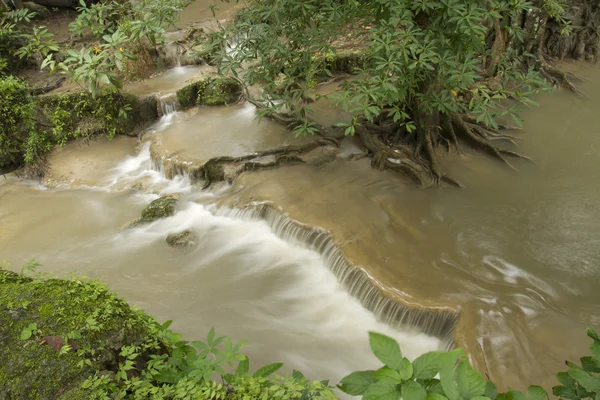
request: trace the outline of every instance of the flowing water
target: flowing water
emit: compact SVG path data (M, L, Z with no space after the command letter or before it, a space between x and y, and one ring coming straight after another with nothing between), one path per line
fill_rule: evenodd
M115 291L161 320L174 319L174 328L190 339L201 339L211 326L235 339L249 339L245 349L255 366L278 360L315 378L338 379L350 371L378 365L368 349L367 332L373 330L395 336L410 359L428 350L446 347L459 310L461 316L453 335L458 344L465 347L479 368L503 387L523 388L529 382L552 386L554 373L564 368L564 358L576 359L586 352L585 326L600 324L600 160L600 138L595 111L600 105L600 69L589 67L578 72L590 80L582 84L590 98L582 99L563 92L540 98L541 107L527 112L525 131L520 134L521 151L535 158L535 164L517 162L517 175L484 156L467 151L444 158L445 167L468 186L463 191L450 188L415 189L395 174L374 171L367 160L349 162L341 159L319 168L304 165L244 174L231 185L203 191L183 175L167 180L151 159L150 145L130 138L70 144L51 156L50 188L11 177L0 178L0 256L15 269L31 257L44 264L43 270L63 276L73 272L103 279ZM305 139L286 138L276 125L252 121L252 107L202 108L180 114L160 82L142 89L148 93L162 92L163 118L147 136L159 140L170 153L202 160L214 156L242 154ZM122 230L151 200L168 193L183 193L175 215L140 228ZM165 236L188 228L199 236L198 245L188 252L168 247ZM344 155L360 151L350 140L341 148ZM322 120L336 119L319 110Z

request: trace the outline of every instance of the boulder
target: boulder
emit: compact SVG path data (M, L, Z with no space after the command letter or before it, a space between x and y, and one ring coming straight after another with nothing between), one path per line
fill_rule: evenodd
M197 244L198 240L197 235L193 232L189 230L187 230L177 233L169 234L166 239L167 244L173 248L188 249L193 247Z
M43 280L30 278L0 269L0 399L76 399L99 398L94 388L82 389L83 382L96 374L113 372L122 346L142 345L157 329L157 322L141 312L132 310L124 300L118 298L99 282L84 282L77 279L67 280L53 279Z
M166 218L171 216L174 214L175 206L181 196L177 194L166 195L151 202L142 212L141 217L128 224L127 228L133 228L145 224L150 223L162 218Z

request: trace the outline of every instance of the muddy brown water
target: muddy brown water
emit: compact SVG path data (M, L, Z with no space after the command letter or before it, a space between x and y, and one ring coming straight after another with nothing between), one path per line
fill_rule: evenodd
M584 327L600 325L600 138L596 112L600 104L600 68L586 66L576 71L587 80L582 85L588 99L560 92L538 98L542 107L525 112L525 131L518 133L521 151L533 157L536 163L514 162L517 174L482 155L468 151L443 158L446 169L468 186L464 189L442 188L416 189L394 174L371 170L368 160L349 162L342 159L322 167L293 166L241 176L234 184L205 192L182 177L167 181L152 165L148 146L127 138L81 145L74 142L51 156L58 187L51 189L10 176L0 179L0 256L15 269L32 257L44 264L43 270L63 276L73 272L103 279L111 288L162 320L175 319L174 328L190 339L199 339L213 326L236 339L249 339L246 350L255 365L280 360L312 377L338 379L351 370L370 368L378 364L368 351L367 332L373 329L396 337L410 358L439 346L439 340L409 327L397 330L382 323L347 292L325 264L321 256L300 243L279 238L264 221L245 217L234 210L251 202L267 201L302 223L328 229L348 260L362 267L385 288L387 296L426 307L451 307L462 312L454 339L467 350L479 369L503 387L522 389L532 383L552 387L555 373L565 368L564 361L585 355L588 344ZM226 151L236 154L280 142L281 131L248 119L244 105L210 110L204 109L157 124L155 135L162 135L174 152L201 152L201 158ZM142 208L158 195L175 192L185 194L175 216L141 228L123 231L121 227L139 215ZM185 253L166 246L165 235L185 229L195 230L200 239L195 249ZM360 150L349 140L343 144L343 156ZM142 191L129 189L138 182L144 182Z

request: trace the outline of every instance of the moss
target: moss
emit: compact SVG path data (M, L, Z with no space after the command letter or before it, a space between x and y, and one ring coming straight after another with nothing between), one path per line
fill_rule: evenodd
M52 134L57 141L62 142L74 138L90 136L98 134L105 134L110 136L119 135L136 135L140 130L145 128L158 119L157 100L151 97L140 99L133 95L114 92L107 92L94 99L87 91L54 95L42 96L37 100L45 118L52 127ZM120 113L126 109L126 116Z
M223 78L219 77L206 79L192 83L182 88L177 91L177 99L180 106L184 110L192 107L196 105L205 105L212 106L232 104L238 100L241 92L240 84L232 78Z
M186 230L181 232L168 235L166 239L167 244L172 247L185 249L193 247L197 241L197 237L191 230Z
M197 87L198 83L193 83L182 88L177 91L177 99L180 106L183 110L193 107L195 104L196 95L197 91Z
M151 202L142 212L141 217L130 223L127 227L132 228L145 224L153 222L159 219L168 217L174 215L175 205L179 199L179 195L168 195L159 198Z
M97 372L111 367L115 362L120 348L125 345L141 345L151 334L151 327L158 325L151 317L131 309L126 302L112 294L105 286L99 283L57 279L41 280L26 278L7 271L0 270L0 357L0 399L78 399L93 398L93 390L82 391L81 383ZM51 337L78 337L68 342L74 348L67 352L51 347L44 338ZM21 332L34 323L37 327L30 338L21 341Z

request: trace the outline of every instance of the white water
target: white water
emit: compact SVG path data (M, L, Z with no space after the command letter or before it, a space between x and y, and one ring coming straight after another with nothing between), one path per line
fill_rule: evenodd
M102 279L131 303L141 307L161 320L174 319L173 328L190 340L202 339L211 327L236 340L248 339L248 345L243 349L251 360L253 369L270 362L283 361L288 371L298 368L311 378L330 379L334 383L353 370L375 368L381 365L369 351L368 332L375 331L390 335L398 340L406 356L412 359L424 352L440 348L440 340L416 331L395 329L381 322L342 286L321 255L299 242L283 240L275 234L266 222L235 210L217 209L214 201L227 193L227 186L213 192L201 192L183 175L169 181L161 172L159 163L151 162L148 146L144 145L136 156L126 158L111 171L108 178L93 189L42 190L11 181L0 184L4 211L0 213L0 223L8 227L0 246L0 254L16 266L33 256L44 265L44 270L62 275L72 272ZM143 206L159 196L170 193L183 193L174 216L134 229L120 230ZM189 228L200 237L197 246L188 252L170 248L165 241L166 236ZM132 183L144 179L147 187L141 194L127 189ZM26 223L36 227L35 235L30 235L30 229L10 229ZM168 112L155 128L159 130L174 112ZM29 202L43 201L44 207L27 206ZM24 206L29 212L21 218L15 217Z

